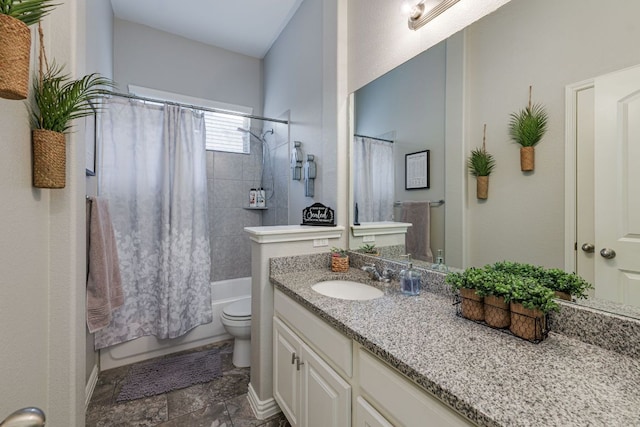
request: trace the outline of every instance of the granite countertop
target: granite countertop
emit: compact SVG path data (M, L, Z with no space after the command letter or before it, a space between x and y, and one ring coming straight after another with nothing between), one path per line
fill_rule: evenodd
M402 295L396 286L370 282L365 272L352 268L346 273L333 273L326 268L295 272L272 272L271 283L346 335L353 339L480 426L640 426L640 360L552 332L544 342L536 344L457 316L452 299L443 295L423 291L421 295L413 297ZM320 280L344 279L373 284L384 289L386 295L377 299L365 301L350 301L326 297L312 290L310 286Z

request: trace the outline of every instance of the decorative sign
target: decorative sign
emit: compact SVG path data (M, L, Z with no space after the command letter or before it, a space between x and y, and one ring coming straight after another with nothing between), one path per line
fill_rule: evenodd
M405 155L405 190L422 189L427 189L430 187L429 174L430 149L418 152L412 153Z
M303 220L301 225L322 226L335 226L335 219L334 210L320 203L317 203L305 208L302 215Z

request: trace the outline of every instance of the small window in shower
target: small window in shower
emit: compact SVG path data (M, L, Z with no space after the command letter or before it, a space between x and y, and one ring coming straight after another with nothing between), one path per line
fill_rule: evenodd
M186 105L218 110L214 111L205 111L206 141L206 149L212 151L219 151L248 154L250 153L250 142L248 133L239 131L238 129L251 129L251 120L245 115L251 115L254 110L250 107L231 104L177 94L133 85L128 85L129 92L138 96L179 103Z

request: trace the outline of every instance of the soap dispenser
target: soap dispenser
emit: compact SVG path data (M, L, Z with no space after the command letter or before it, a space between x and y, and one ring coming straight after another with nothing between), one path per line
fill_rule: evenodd
M411 260L411 254L403 255L402 256L407 258L407 268L400 271L400 286L402 294L414 296L420 294L421 286L421 274L413 268Z
M436 263L432 264L431 268L435 270L440 271L447 272L448 268L444 263L443 250L439 248L437 252Z

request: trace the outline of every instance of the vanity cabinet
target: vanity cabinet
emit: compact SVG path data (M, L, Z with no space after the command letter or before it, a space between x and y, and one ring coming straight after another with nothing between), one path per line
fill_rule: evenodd
M277 289L274 296L273 341L274 354L273 371L274 397L293 427L350 427L352 423L356 427L459 427L474 425L468 421L428 392L420 388L356 342L346 337L317 316Z
M351 386L344 380L307 345L303 342L299 336L288 327L279 318L274 317L274 397L289 420L293 427L347 427L351 425Z

